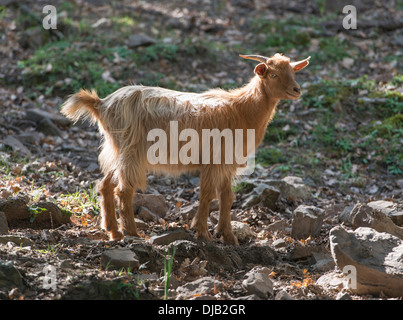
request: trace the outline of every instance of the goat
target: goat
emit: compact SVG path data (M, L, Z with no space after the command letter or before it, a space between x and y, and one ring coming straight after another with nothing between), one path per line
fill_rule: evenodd
M95 91L82 90L68 99L62 106L61 111L64 115L75 122L82 118L90 119L93 123L97 122L103 141L99 158L100 166L104 176L98 186L101 197L102 228L108 232L112 240L122 239L126 235L137 236L137 232L132 204L132 200L137 188L146 189L147 172L159 172L173 174L196 170L200 172L200 202L198 210L192 221L191 227L195 229L197 239L212 240L207 225L210 203L215 197L219 199L220 216L215 234L221 238L225 244L238 244L238 240L232 231L230 212L234 198L232 187L232 181L241 165L237 163L206 164L202 163L161 163L151 164L146 157L151 144L147 134L152 130L158 128L168 132L168 125L175 120L179 130L190 128L200 134L205 129L229 129L233 132L237 129L253 129L255 133L254 142L256 147L261 143L267 126L273 117L278 103L282 99L298 99L301 94L300 86L295 80L294 73L306 67L311 57L294 63L281 54L276 54L270 58L258 55L239 55L243 58L260 61L254 68L254 75L248 84L240 88L228 91L220 89L214 89L201 93L180 92L157 87L151 87L135 85L123 87L103 99L99 98ZM117 197L117 205L120 217L120 230L118 226L115 209L114 193ZM167 150L174 148L170 139L166 143ZM256 150L248 150L246 156ZM182 140L181 147L186 142Z

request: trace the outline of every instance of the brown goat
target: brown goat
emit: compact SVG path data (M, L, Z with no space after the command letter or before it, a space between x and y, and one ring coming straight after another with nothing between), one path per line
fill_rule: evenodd
M248 129L254 130L254 149L248 150L246 136L242 137L242 157L250 155L263 139L266 128L274 115L276 107L280 99L298 99L301 94L300 87L295 80L294 74L308 65L309 59L290 63L290 59L279 53L270 58L254 55L240 57L261 61L254 69L255 76L244 87L230 91L215 89L200 93L185 93L156 87L136 86L125 86L103 99L98 98L97 93L83 90L69 98L63 105L61 111L67 117L75 121L82 117L98 122L99 129L104 138L99 158L102 171L105 176L98 186L102 197L101 203L102 227L109 232L113 240L121 239L125 235L137 236L137 232L132 205L132 199L137 188L146 190L146 172L162 172L172 174L196 170L200 171L200 205L192 223L198 239L212 240L207 225L210 202L218 196L220 207L220 216L216 232L226 244L238 244L237 239L232 232L230 211L234 198L232 187L232 180L243 163L214 162L204 161L213 158L216 151L208 147L209 153L202 161L178 162L178 152L183 147L197 154L192 160L202 160L202 143L188 142L188 137L192 138L189 132L175 146L173 137L169 130L171 124L175 124L179 133L191 128L201 138L205 129L235 132L241 128L245 133ZM154 129L163 130L169 137L164 141L159 141L167 150L159 149L158 159L170 159L170 161L151 161L148 156L155 145L149 135ZM120 232L117 223L114 200L114 192L117 197L117 202L120 218Z

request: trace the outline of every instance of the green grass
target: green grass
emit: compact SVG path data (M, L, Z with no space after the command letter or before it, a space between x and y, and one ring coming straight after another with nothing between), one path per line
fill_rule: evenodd
M172 268L176 251L176 247L174 245L172 248L171 254L168 253L168 249L166 252L165 250L164 259L164 300L168 299L168 294L170 279L172 271Z
M338 61L349 56L349 47L346 42L336 37L331 37L325 36L325 31L320 23L327 18L323 17L319 19L304 20L298 19L269 20L265 18L257 18L252 21L250 29L252 33L257 35L252 46L248 50L264 54L269 49L271 53L278 52L286 54L292 50L299 52L304 52L304 55L312 57L312 61L315 61L314 69L319 68L322 63ZM318 39L318 49L314 49L310 50L312 39Z

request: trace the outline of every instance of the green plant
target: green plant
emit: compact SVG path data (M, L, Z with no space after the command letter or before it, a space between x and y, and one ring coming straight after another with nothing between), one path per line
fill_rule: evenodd
M168 254L168 250L167 249L164 253L164 300L168 299L168 294L170 279L172 271L172 268L176 251L177 248L173 245L171 254Z
M37 216L48 209L44 208L43 208L35 206L30 206L28 207L28 211L30 214L30 222L33 223Z
M277 148L273 147L266 147L259 150L256 155L256 162L260 163L265 166L281 163L285 161L285 158L281 150Z

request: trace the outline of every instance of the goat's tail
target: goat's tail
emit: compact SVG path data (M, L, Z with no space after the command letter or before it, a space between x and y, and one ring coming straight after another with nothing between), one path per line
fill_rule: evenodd
M97 120L100 121L100 103L101 101L96 92L93 90L90 91L81 89L81 91L69 97L69 99L62 105L61 112L65 116L75 122L77 122L80 118L89 119L94 124Z

